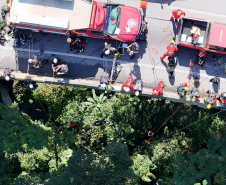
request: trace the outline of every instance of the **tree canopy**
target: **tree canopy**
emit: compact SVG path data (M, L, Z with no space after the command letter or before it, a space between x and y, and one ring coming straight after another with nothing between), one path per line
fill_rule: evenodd
M2 142L0 146L0 184L34 185L41 184L49 185L66 184L100 184L123 185L127 184L174 185L182 184L191 185L205 184L222 185L226 183L225 148L225 112L214 109L207 110L185 104L162 128L158 130L167 119L181 104L151 97L137 97L132 95L74 87L56 85L38 84L38 88L34 91L27 91L22 82L15 82L13 86L12 99L15 101L11 107L0 104L0 137ZM103 125L97 126L93 123L102 119L108 119ZM148 131L157 132L151 139ZM150 142L146 142L149 138Z

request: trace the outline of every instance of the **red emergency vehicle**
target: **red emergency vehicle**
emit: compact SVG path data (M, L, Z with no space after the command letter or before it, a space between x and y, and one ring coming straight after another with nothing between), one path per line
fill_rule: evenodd
M219 53L224 54L226 54L226 24L217 23L215 22L202 19L192 18L182 18L182 22L180 28L180 30L178 36L178 43L176 44L183 46L196 49L203 49L207 51ZM193 35L191 32L193 26L197 28L198 28L197 35L198 36L197 40L195 44L193 42L194 40Z
M67 35L70 34L74 34L105 39L111 39L123 41L133 41L137 39L145 39L144 35L146 26L142 10L134 7L127 6L120 4L115 4L99 2L91 0L37 0L32 1L28 0L10 0L10 10L7 14L7 24L20 29L29 29L35 31L40 31Z

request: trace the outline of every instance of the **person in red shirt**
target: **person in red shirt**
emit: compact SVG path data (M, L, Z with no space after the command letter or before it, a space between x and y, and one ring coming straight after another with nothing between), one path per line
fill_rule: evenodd
M164 81L160 81L158 85L158 86L153 88L153 94L156 95L162 95L163 94L163 90L165 86L166 85L162 82Z
M121 90L123 90L127 92L132 91L133 91L133 87L134 79L131 77L129 77L123 85L122 84Z
M173 57L175 51L178 51L178 49L174 44L174 40L171 40L171 44L167 46L167 52L163 54L163 56L159 59L164 60L165 57L168 56Z
M178 9L177 10L173 10L172 13L171 20L174 19L175 19L175 21L181 17L181 15L184 15L185 17L185 12L181 11L183 10Z

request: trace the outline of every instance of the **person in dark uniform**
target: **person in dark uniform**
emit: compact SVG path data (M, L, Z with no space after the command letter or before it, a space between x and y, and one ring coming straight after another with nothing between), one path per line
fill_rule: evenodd
M62 64L62 60L58 58L54 58L52 62L52 67L53 73L57 71L55 70L59 67L58 66Z

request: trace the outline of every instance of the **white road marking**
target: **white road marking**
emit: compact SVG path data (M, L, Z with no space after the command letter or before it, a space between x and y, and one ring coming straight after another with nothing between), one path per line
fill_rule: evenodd
M65 56L81 58L96 60L98 60L102 62L113 62L113 58L111 59L103 58L103 59L99 57L89 56L77 54L68 53L60 52L48 51L44 51L44 54L52 54ZM116 60L123 65L124 64L128 64L135 65L140 67L149 68L153 68L154 66L152 64L148 64L139 62L130 61ZM8 50L12 50L25 52L29 52L29 49L21 48L4 47L0 47L1 49ZM189 73L189 71L187 70L175 69L175 73L182 73L188 75ZM155 68L156 69L162 70L166 70L166 67L162 66L160 66L156 65ZM209 75L204 74L200 74L200 77L210 78L214 77ZM30 50L30 52L40 52L40 50ZM225 78L221 78L221 81L226 81L226 79Z
M215 17L226 18L226 15L224 15L212 13L207 12L203 11L196 10L184 8L172 6L168 6L169 9L181 9L186 12L190 12L200 14L214 16Z

